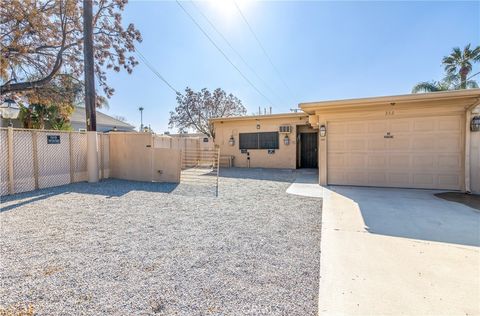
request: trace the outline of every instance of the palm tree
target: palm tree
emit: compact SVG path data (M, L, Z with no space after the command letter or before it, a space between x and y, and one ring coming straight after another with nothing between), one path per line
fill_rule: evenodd
M415 85L412 90L412 93L432 92L452 90L457 90L462 89L461 87L462 83L459 75L453 74L454 75L449 75L440 81L429 81L421 82ZM465 86L466 89L474 88L478 88L478 83L474 80L470 80L471 77L466 79Z
M462 51L459 47L455 47L450 55L444 57L442 62L444 65L447 75L455 75L459 76L460 80L460 89L466 89L468 86L468 75L472 70L472 63L479 62L480 60L480 46L478 46L472 50L471 48L471 44L467 44Z
M425 81L417 84L413 87L412 92L413 93L431 92L444 91L449 90L449 85L442 81Z

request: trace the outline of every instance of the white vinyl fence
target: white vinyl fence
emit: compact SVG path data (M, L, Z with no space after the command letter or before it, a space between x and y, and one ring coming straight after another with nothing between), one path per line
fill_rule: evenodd
M38 130L6 128L0 128L0 196L62 185L76 182L87 181L87 133L51 130ZM109 134L98 134L99 170L99 178L109 178Z

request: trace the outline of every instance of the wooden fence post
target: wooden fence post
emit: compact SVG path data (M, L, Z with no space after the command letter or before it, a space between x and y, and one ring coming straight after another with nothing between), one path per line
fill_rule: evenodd
M14 148L14 132L13 127L9 126L7 130L8 153L8 176L9 180L8 182L9 194L14 194L14 160L13 162L14 156L13 150Z
M100 179L104 179L104 134L99 134L100 140L100 162L101 174Z
M69 152L70 170L70 183L74 183L75 179L74 178L74 172L75 166L74 162L73 149L73 144L72 139L73 141L72 132L68 132L69 134Z
M39 174L38 155L37 138L37 134L36 130L31 132L32 141L32 145L33 163L33 169L34 179L35 189L39 189Z

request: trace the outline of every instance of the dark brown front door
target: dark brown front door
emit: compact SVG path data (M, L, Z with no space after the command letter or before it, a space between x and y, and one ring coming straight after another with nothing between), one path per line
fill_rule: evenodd
M300 133L301 150L300 165L301 168L318 168L318 148L317 133Z

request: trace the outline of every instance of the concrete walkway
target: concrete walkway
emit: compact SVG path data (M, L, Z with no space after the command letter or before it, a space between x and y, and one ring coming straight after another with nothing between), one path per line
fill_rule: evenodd
M421 190L342 187L324 188L322 226L319 307L319 315L480 315L480 213L469 207L437 198L433 195L435 191Z
M319 185L318 176L318 169L299 169L295 170L296 176L295 180L289 187L286 192L290 194L311 197L315 197L319 198L323 197L323 187Z

